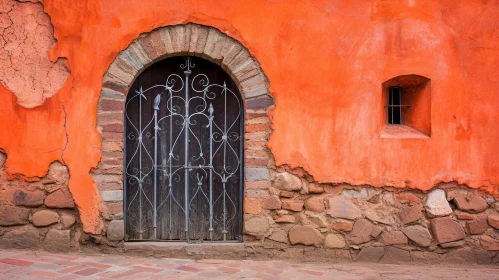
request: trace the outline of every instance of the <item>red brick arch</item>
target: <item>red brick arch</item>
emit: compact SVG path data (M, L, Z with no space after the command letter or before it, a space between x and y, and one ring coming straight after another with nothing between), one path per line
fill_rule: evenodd
M245 197L251 197L270 185L270 172L269 168L273 163L273 159L266 145L271 132L269 124L268 110L272 108L274 104L273 99L268 90L269 83L258 62L241 43L212 27L193 24L186 24L159 28L140 36L118 55L109 67L103 78L103 84L98 105L98 112L97 129L101 133L102 149L102 160L94 172L93 177L102 197L104 218L118 220L122 217L123 205L123 120L126 96L136 77L144 70L155 62L168 57L184 55L198 56L220 65L231 77L238 87L244 101L245 113Z

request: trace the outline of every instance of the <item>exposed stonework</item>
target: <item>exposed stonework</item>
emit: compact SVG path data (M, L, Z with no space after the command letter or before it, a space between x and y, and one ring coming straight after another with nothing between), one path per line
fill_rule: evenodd
M5 226L20 225L27 224L28 222L28 218L30 211L29 209L28 209L17 207L6 205L0 205L0 226Z
M417 225L414 226L410 226L403 229L403 233L412 241L416 243L418 245L423 247L427 247L431 245L432 237L430 233L427 228Z
M32 218L32 222L34 226L39 227L43 227L51 225L57 223L59 220L59 216L57 212L50 210L41 210L34 213Z
M442 217L440 218L431 219L430 221L433 234L438 243L445 243L463 239L465 238L465 234L463 229L460 224L459 224L448 217Z
M327 211L328 215L335 218L343 218L352 220L361 217L361 211L350 201L346 200L342 197L336 196L337 197L332 197L328 199L328 203L329 207Z
M467 195L460 195L456 196L453 200L456 204L457 208L464 211L472 213L480 213L484 211L488 208L488 205L484 198L478 195L474 194L469 194Z
M17 177L7 181L5 169L0 164L0 178L5 179L0 187L0 248L25 249L42 249L52 251L67 251L78 248L78 234L81 230L81 225L78 221L78 214L74 208L74 203L67 187L68 175L66 167L59 163L53 163L46 176L37 181L29 182Z
M428 193L428 194L425 206L426 210L428 214L434 217L442 216L446 216L452 213L452 210L446 198L446 196L445 191L444 191L440 189L436 189Z
M301 189L302 185L300 178L294 175L285 172L277 175L274 182L273 187L283 190L288 191L296 191Z
M109 224L107 230L107 236L108 240L113 241L119 241L123 240L125 235L124 232L125 227L124 224L123 220L112 220Z
M66 252L70 250L71 243L70 236L70 230L66 230L50 229L47 233L43 242L43 248L49 251Z
M321 246L319 245L323 242L321 233L313 227L309 226L295 226L289 230L289 239L291 244L296 245L294 244L310 245Z

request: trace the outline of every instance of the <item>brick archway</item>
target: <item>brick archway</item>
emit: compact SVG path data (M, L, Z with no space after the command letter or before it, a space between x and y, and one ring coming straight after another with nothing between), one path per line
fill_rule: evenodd
M270 185L269 179L270 175L269 167L273 164L272 156L266 146L271 131L269 124L268 110L274 107L274 101L268 90L269 83L258 62L241 43L212 27L193 24L186 24L159 28L140 36L118 55L109 67L103 78L103 84L97 108L97 129L101 133L102 149L102 160L92 174L103 201L103 217L112 222L108 226L108 232L114 228L122 228L123 196L123 133L124 125L123 121L126 96L136 77L149 66L155 62L168 57L186 55L201 57L219 65L227 72L237 85L244 101L245 119L245 151L244 155L245 175L245 197L252 197Z

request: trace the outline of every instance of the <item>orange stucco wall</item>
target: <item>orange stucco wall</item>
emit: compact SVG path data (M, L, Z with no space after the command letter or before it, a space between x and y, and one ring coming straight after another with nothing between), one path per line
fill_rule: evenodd
M44 176L51 161L62 160L69 168L71 178L69 186L79 210L86 231L94 232L98 229L99 197L89 173L100 159L100 139L96 127L96 107L104 73L116 55L141 33L163 26L191 22L213 26L241 41L258 60L269 79L276 106L273 112L273 132L269 144L277 163L303 167L319 181L428 189L438 182L455 180L497 194L499 179L499 115L496 110L499 106L499 21L499 1L475 0L363 0L359 1L335 0L210 0L78 0L43 0L44 10L51 18L57 42L49 52L51 61L63 56L71 73L64 86L52 97L33 109L26 109L17 104L15 94L0 85L0 146L8 155L6 165L9 175L21 174L27 177ZM405 74L418 74L431 79L431 139L380 139L381 84L392 77Z

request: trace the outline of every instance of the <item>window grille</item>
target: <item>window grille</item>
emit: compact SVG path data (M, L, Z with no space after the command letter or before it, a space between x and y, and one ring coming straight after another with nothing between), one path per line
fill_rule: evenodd
M384 106L388 109L388 123L391 124L402 124L402 107L410 107L410 105L403 105L402 102L402 87L395 86L393 87L389 87L388 94L388 105Z

